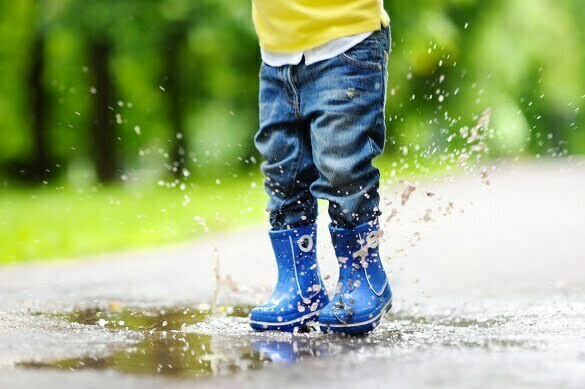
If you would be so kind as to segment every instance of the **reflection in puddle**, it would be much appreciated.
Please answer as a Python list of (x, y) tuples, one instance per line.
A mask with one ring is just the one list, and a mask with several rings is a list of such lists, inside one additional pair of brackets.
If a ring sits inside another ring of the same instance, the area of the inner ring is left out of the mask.
[[(51, 362), (30, 362), (18, 364), (23, 367), (52, 368), (73, 370), (88, 369), (114, 369), (121, 372), (139, 374), (156, 374), (181, 377), (193, 377), (224, 374), (261, 367), (266, 359), (249, 345), (232, 343), (233, 349), (229, 344), (231, 339), (227, 339), (223, 345), (210, 335), (184, 332), (183, 328), (201, 322), (209, 316), (209, 310), (189, 307), (179, 308), (148, 309), (125, 307), (118, 304), (111, 304), (108, 308), (103, 309), (97, 308), (75, 311), (63, 317), (74, 323), (104, 327), (112, 331), (134, 331), (142, 334), (142, 340), (132, 346), (121, 349), (113, 349), (111, 354), (106, 356), (87, 356)], [(248, 307), (222, 308), (225, 317), (234, 320), (246, 318), (249, 311)]]
[(88, 369), (113, 369), (124, 373), (141, 374), (153, 374), (180, 377), (196, 377), (226, 375), (260, 368), (270, 363), (291, 364), (299, 361), (335, 357), (363, 358), (392, 355), (435, 346), (488, 349), (531, 348), (536, 346), (524, 337), (507, 336), (507, 327), (519, 325), (508, 317), (488, 318), (484, 320), (454, 317), (450, 315), (438, 316), (415, 316), (402, 312), (387, 315), (388, 319), (372, 335), (360, 337), (347, 337), (323, 334), (317, 331), (299, 334), (253, 332), (246, 323), (250, 306), (221, 307), (216, 315), (211, 315), (208, 307), (129, 308), (119, 304), (111, 304), (107, 307), (76, 310), (58, 317), (78, 324), (102, 327), (110, 331), (137, 334), (140, 340), (129, 347), (113, 347), (109, 355), (90, 355), (51, 362), (25, 362), (18, 366), (32, 368), (51, 368), (75, 370)]

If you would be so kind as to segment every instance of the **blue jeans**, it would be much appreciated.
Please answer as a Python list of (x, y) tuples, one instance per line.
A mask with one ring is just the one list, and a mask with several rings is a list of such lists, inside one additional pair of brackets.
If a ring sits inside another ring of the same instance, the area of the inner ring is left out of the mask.
[(317, 216), (317, 198), (328, 200), (330, 216), (334, 227), (351, 228), (380, 216), (378, 191), (380, 174), (371, 161), (382, 152), (385, 140), (385, 105), (387, 74), (387, 60), (390, 44), (389, 29), (382, 29), (339, 56), (307, 66), (303, 63), (272, 68), (263, 63), (261, 67), (259, 103), (260, 126), (254, 142), (264, 159), (261, 169), (265, 177), (265, 189), (269, 196), (268, 209), (273, 230), (292, 228), (314, 223)]

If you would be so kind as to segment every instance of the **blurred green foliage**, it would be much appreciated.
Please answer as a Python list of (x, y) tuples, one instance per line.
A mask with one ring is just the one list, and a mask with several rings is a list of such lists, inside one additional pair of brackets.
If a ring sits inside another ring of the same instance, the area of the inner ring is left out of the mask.
[[(0, 2), (0, 118), (0, 172), (9, 182), (64, 177), (69, 181), (111, 181), (126, 177), (160, 177), (175, 169), (178, 176), (184, 168), (195, 174), (212, 175), (231, 173), (248, 165), (255, 154), (252, 137), (256, 129), (259, 52), (250, 15), (250, 1), (208, 0), (22, 0)], [(388, 112), (389, 141), (386, 153), (396, 153), (401, 145), (427, 150), (434, 145), (444, 145), (450, 134), (473, 122), (486, 107), (493, 107), (492, 155), (528, 154), (557, 155), (567, 152), (585, 152), (582, 108), (585, 92), (585, 32), (581, 24), (585, 11), (582, 0), (392, 0), (385, 3), (392, 20), (393, 50), (390, 60)], [(100, 116), (100, 104), (109, 110)]]
[[(252, 135), (256, 132), (259, 48), (251, 21), (251, 1), (212, 0), (0, 0), (0, 234), (3, 241), (0, 263), (32, 258), (75, 255), (109, 249), (146, 245), (190, 237), (199, 232), (203, 221), (212, 229), (261, 218), (262, 193)], [(585, 152), (585, 27), (585, 5), (582, 0), (387, 0), (385, 5), (391, 17), (393, 52), (390, 57), (387, 112), (388, 142), (381, 163), (391, 172), (418, 174), (448, 164), (466, 144), (458, 134), (461, 127), (473, 125), (485, 108), (493, 108), (488, 154), (494, 157), (531, 156), (555, 157)], [(250, 190), (251, 181), (259, 184)]]

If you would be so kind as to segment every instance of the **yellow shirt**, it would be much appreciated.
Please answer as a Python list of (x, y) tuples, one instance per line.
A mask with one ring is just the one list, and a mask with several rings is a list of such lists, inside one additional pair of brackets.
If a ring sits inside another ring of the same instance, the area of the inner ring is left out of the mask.
[(376, 30), (389, 25), (389, 18), (383, 7), (382, 0), (252, 0), (254, 25), (262, 48), (271, 52), (284, 53), (310, 49), (338, 38)]

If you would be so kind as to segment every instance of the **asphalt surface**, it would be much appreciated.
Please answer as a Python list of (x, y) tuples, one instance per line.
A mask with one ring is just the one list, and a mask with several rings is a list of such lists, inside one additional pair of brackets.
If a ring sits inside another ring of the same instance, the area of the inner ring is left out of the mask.
[[(165, 307), (196, 307), (212, 303), (216, 284), (214, 268), (219, 257), (220, 276), (233, 278), (234, 289), (224, 283), (219, 302), (239, 305), (255, 304), (268, 294), (276, 275), (268, 239), (263, 228), (220, 235), (210, 235), (193, 242), (148, 251), (116, 254), (48, 264), (20, 265), (0, 268), (0, 387), (114, 387), (135, 388), (211, 386), (269, 387), (313, 385), (343, 387), (393, 385), (400, 387), (585, 387), (585, 162), (576, 160), (507, 164), (487, 170), (490, 184), (481, 181), (480, 172), (419, 183), (404, 207), (400, 199), (405, 183), (384, 189), (384, 239), (381, 248), (390, 272), (396, 307), (375, 333), (365, 338), (342, 338), (316, 333), (292, 335), (252, 333), (242, 318), (215, 314), (175, 331), (188, 339), (205, 339), (208, 372), (203, 375), (157, 374), (156, 370), (111, 367), (107, 364), (89, 368), (54, 367), (52, 362), (87, 357), (106, 361), (114, 352), (131, 355), (147, 334), (122, 325), (118, 328), (63, 319), (73, 312), (101, 307), (130, 307), (147, 312)], [(322, 220), (318, 247), (321, 265), (329, 287), (336, 283), (336, 263), (326, 235), (326, 220)], [(392, 208), (397, 208), (397, 216), (386, 222)], [(186, 341), (183, 354), (193, 345)]]

